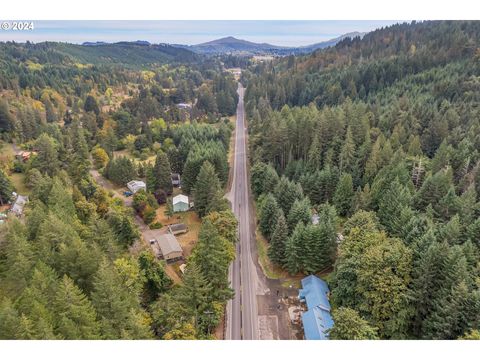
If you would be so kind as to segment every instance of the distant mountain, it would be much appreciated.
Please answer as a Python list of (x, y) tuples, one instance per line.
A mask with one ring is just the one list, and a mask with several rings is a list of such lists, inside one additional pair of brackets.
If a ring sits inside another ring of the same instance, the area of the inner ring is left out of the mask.
[(230, 36), (200, 44), (191, 46), (190, 49), (195, 52), (200, 53), (206, 54), (217, 53), (258, 53), (273, 52), (277, 49), (283, 49), (284, 47), (277, 46), (265, 43), (256, 43), (244, 40)]
[(83, 42), (82, 45), (85, 46), (96, 46), (109, 44), (107, 43), (102, 41), (98, 41), (96, 42)]
[(299, 53), (307, 53), (312, 52), (316, 50), (334, 46), (339, 42), (344, 39), (349, 37), (353, 39), (353, 38), (358, 37), (363, 38), (364, 35), (368, 33), (365, 32), (352, 32), (345, 34), (333, 39), (318, 43), (306, 46), (303, 46), (295, 49), (299, 50), (296, 52)]
[(304, 54), (328, 47), (333, 46), (345, 38), (350, 37), (352, 38), (358, 36), (362, 37), (367, 33), (353, 32), (322, 42), (306, 46), (296, 47), (290, 47), (274, 45), (266, 43), (256, 43), (240, 39), (230, 36), (195, 45), (180, 45), (176, 44), (172, 46), (188, 49), (199, 54), (205, 54), (209, 55), (220, 54), (249, 55), (287, 55)]

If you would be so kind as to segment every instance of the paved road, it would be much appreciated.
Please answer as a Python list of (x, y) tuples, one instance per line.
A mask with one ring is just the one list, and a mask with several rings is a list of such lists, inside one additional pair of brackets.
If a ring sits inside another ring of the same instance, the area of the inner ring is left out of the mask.
[(247, 140), (243, 100), (244, 90), (243, 86), (239, 83), (238, 91), (239, 97), (236, 122), (234, 163), (232, 187), (229, 196), (232, 203), (233, 210), (239, 222), (239, 241), (237, 245), (237, 256), (230, 268), (229, 278), (236, 297), (227, 304), (227, 318), (226, 339), (237, 340), (253, 340), (258, 339), (258, 316), (256, 292), (257, 284), (257, 277), (256, 268), (252, 259), (252, 243), (254, 231), (250, 220), (251, 208), (249, 183), (247, 179)]

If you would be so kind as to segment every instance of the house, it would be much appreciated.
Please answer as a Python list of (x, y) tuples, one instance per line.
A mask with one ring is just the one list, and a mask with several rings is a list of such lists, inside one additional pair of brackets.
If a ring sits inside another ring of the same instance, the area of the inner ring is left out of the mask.
[(178, 108), (184, 110), (188, 110), (192, 108), (192, 105), (187, 103), (180, 103), (176, 105)]
[(180, 176), (180, 174), (176, 173), (172, 173), (171, 176), (171, 181), (173, 186), (176, 187), (180, 187), (181, 183)]
[(137, 191), (142, 190), (146, 191), (146, 186), (145, 182), (136, 180), (133, 180), (127, 183), (127, 187), (134, 195)]
[(190, 207), (188, 196), (181, 194), (176, 196), (174, 196), (172, 201), (173, 205), (173, 211), (176, 212), (180, 212), (187, 211), (191, 208)]
[(157, 257), (165, 259), (168, 262), (172, 262), (183, 258), (183, 251), (175, 236), (170, 233), (164, 233), (164, 230), (160, 229), (154, 230), (147, 230), (143, 232), (143, 236), (144, 240), (148, 242), (151, 246), (153, 250)]
[(32, 155), (36, 155), (36, 152), (26, 151), (21, 151), (16, 154), (16, 159), (20, 161), (25, 162), (29, 160)]
[(12, 206), (10, 210), (13, 213), (17, 216), (22, 217), (25, 204), (29, 202), (28, 196), (17, 195), (16, 193), (13, 193), (14, 197), (16, 197), (15, 201)]
[(167, 233), (159, 236), (157, 240), (163, 259), (172, 262), (183, 258), (183, 251), (175, 236), (171, 233)]
[(168, 225), (168, 228), (171, 234), (172, 233), (174, 235), (185, 233), (189, 230), (188, 229), (186, 225), (182, 223), (177, 223), (179, 224), (174, 224)]
[(330, 312), (331, 309), (328, 297), (329, 293), (329, 289), (327, 283), (313, 274), (301, 280), (302, 288), (299, 293), (299, 299), (306, 302), (307, 307), (307, 311), (302, 314), (302, 320), (305, 338), (307, 340), (328, 340), (328, 331), (332, 328), (334, 323)]

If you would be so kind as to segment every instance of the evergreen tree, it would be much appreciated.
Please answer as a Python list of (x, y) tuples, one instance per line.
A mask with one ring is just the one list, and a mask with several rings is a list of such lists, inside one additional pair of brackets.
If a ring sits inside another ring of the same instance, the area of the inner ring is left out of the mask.
[(0, 339), (5, 340), (12, 340), (20, 338), (20, 324), (21, 320), (17, 310), (14, 307), (11, 301), (7, 298), (3, 298), (0, 303)]
[(95, 310), (89, 300), (67, 275), (65, 275), (59, 285), (57, 293), (54, 300), (55, 314), (55, 330), (65, 339), (75, 340), (82, 339), (91, 339), (89, 340), (99, 339), (99, 325), (96, 319), (96, 315)]
[(341, 173), (345, 172), (350, 173), (352, 172), (355, 159), (355, 143), (353, 139), (352, 134), (350, 127), (348, 127), (347, 130), (345, 139), (341, 150), (340, 157), (340, 162), (339, 167)]
[(251, 171), (251, 185), (254, 196), (257, 198), (261, 195), (270, 191), (275, 188), (279, 180), (278, 174), (275, 170), (270, 164), (266, 164), (261, 162), (257, 162), (252, 166)]
[(268, 193), (263, 201), (260, 209), (259, 226), (260, 230), (264, 236), (269, 240), (275, 228), (277, 220), (280, 214), (281, 209), (280, 209), (274, 196), (270, 193)]
[(342, 175), (338, 184), (333, 198), (333, 202), (340, 215), (343, 216), (349, 215), (351, 211), (354, 195), (352, 176), (349, 174)]
[(278, 218), (276, 222), (275, 229), (271, 237), (270, 243), (270, 247), (268, 249), (268, 255), (271, 261), (279, 265), (283, 265), (286, 257), (285, 253), (288, 236), (288, 229), (286, 221), (282, 211), (280, 209)]
[(228, 280), (228, 269), (231, 262), (235, 256), (235, 252), (234, 245), (224, 237), (220, 236), (218, 231), (210, 220), (204, 220), (199, 234), (199, 240), (190, 257), (189, 262), (195, 264), (204, 277), (211, 285), (213, 289), (211, 293), (212, 299), (218, 301), (224, 301), (229, 299), (232, 295)]
[(97, 101), (96, 100), (92, 95), (88, 95), (85, 100), (84, 106), (84, 110), (87, 112), (93, 112), (97, 115), (99, 115), (100, 112)]
[(211, 301), (212, 285), (210, 285), (195, 262), (188, 262), (182, 285), (178, 290), (176, 294), (176, 299), (185, 313), (185, 317), (193, 317), (195, 329), (200, 329), (202, 316), (208, 307), (209, 301)]
[(298, 273), (302, 268), (302, 254), (304, 239), (305, 226), (300, 222), (295, 228), (291, 236), (287, 239), (285, 247), (285, 257), (284, 264), (285, 262), (285, 267), (289, 273), (293, 275)]
[(288, 227), (292, 233), (297, 223), (301, 222), (305, 225), (309, 224), (312, 220), (311, 209), (311, 205), (309, 199), (306, 197), (301, 200), (295, 200), (288, 215)]
[[(94, 285), (94, 289), (91, 295), (92, 304), (97, 312), (103, 339), (150, 339), (151, 335), (146, 315), (140, 307), (139, 298), (139, 294), (130, 287), (127, 286), (118, 270), (105, 260), (101, 264), (95, 278)], [(138, 283), (138, 279), (133, 278), (130, 282)]]
[(155, 190), (160, 190), (164, 191), (167, 195), (171, 194), (173, 190), (173, 186), (171, 180), (171, 170), (169, 161), (167, 156), (164, 152), (160, 150), (157, 154), (154, 167), (153, 168), (153, 172), (154, 184), (146, 184), (151, 188)]
[(36, 146), (38, 155), (33, 159), (32, 166), (39, 170), (43, 173), (51, 176), (55, 175), (59, 171), (58, 152), (54, 140), (50, 136), (45, 133), (41, 134), (36, 142)]
[(0, 133), (7, 132), (11, 131), (13, 127), (13, 118), (10, 112), (9, 107), (7, 102), (2, 98), (1, 100), (0, 98)]
[(335, 258), (337, 244), (336, 221), (336, 215), (335, 208), (327, 204), (323, 204), (319, 210), (319, 221), (318, 225), (310, 225), (306, 226), (304, 233), (302, 254), (303, 252), (303, 270), (308, 273), (313, 273), (324, 270), (332, 266)]
[(411, 197), (409, 190), (398, 181), (396, 178), (390, 185), (380, 199), (379, 204), (379, 208), (377, 214), (382, 225), (384, 225), (390, 235), (400, 235), (406, 224), (410, 219), (403, 219), (400, 213), (406, 209), (410, 209)]
[(0, 206), (2, 206), (8, 203), (11, 199), (12, 198), (13, 186), (10, 180), (6, 174), (1, 168), (0, 170)]
[(284, 214), (289, 214), (291, 208), (295, 200), (301, 200), (303, 197), (303, 191), (300, 185), (293, 182), (283, 176), (280, 180), (274, 190), (274, 194), (279, 206), (283, 210)]
[(200, 217), (203, 217), (213, 211), (217, 211), (222, 210), (223, 204), (221, 186), (212, 164), (206, 161), (202, 166), (198, 175), (194, 190), (195, 208)]

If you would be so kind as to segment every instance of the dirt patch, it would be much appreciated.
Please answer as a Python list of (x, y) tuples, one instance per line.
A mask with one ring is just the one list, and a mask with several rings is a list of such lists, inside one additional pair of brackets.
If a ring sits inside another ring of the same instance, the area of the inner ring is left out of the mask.
[(165, 267), (165, 271), (168, 276), (172, 279), (175, 284), (180, 284), (182, 281), (179, 268), (178, 269), (179, 264), (167, 264)]
[(215, 330), (213, 336), (214, 334), (215, 339), (219, 340), (223, 340), (226, 338), (224, 337), (225, 331), (225, 316), (222, 316), (221, 321)]

